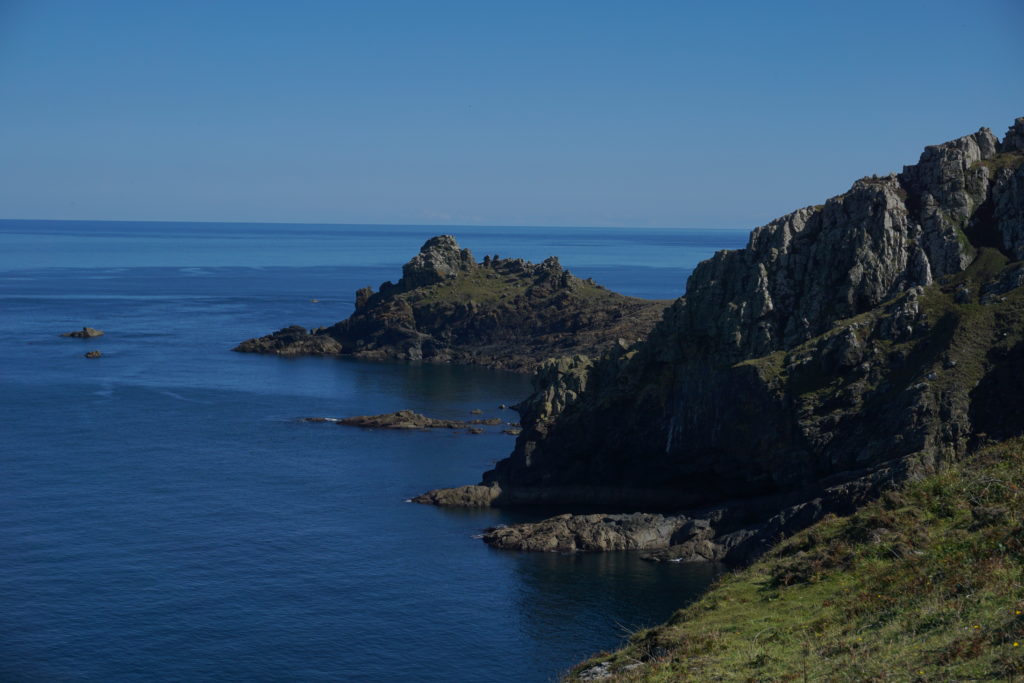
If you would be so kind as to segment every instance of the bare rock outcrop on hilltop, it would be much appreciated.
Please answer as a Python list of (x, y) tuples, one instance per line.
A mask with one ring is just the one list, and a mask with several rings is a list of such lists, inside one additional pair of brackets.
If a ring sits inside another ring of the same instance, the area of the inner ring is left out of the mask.
[(330, 327), (308, 330), (297, 325), (237, 345), (236, 351), (284, 355), (342, 355), (375, 360), (407, 360), (481, 365), (518, 371), (531, 371), (549, 357), (578, 354), (599, 355), (614, 343), (631, 344), (647, 335), (669, 302), (625, 297), (565, 271), (554, 256), (539, 264), (487, 256), (479, 263), (448, 234), (429, 239), (403, 269), (403, 276), (397, 283), (385, 282), (376, 293), (369, 286), (356, 292), (356, 311), (347, 319)]
[[(729, 515), (710, 516), (711, 536), (749, 535), (759, 528), (781, 535), (872, 494), (888, 482), (931, 469), (944, 459), (958, 457), (989, 438), (1008, 438), (1024, 431), (1024, 281), (1018, 261), (1024, 258), (1024, 117), (1000, 141), (987, 129), (925, 150), (918, 163), (890, 176), (865, 178), (823, 205), (801, 209), (754, 230), (745, 249), (720, 252), (694, 269), (685, 296), (672, 305), (644, 343), (629, 349), (617, 348), (597, 359), (563, 360), (541, 368), (533, 395), (519, 406), (524, 425), (513, 454), (484, 475), (482, 485), (500, 490), (491, 505), (545, 503), (604, 505), (693, 516), (695, 510), (729, 509)], [(544, 543), (523, 540), (521, 548)]]

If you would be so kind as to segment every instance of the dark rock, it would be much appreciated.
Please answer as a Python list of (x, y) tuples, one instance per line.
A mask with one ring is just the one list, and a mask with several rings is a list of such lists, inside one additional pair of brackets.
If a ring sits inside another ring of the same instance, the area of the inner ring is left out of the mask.
[(395, 429), (399, 430), (414, 429), (460, 429), (466, 427), (467, 423), (463, 421), (437, 419), (428, 417), (410, 410), (403, 410), (394, 413), (369, 416), (357, 416), (339, 419), (337, 423), (341, 425), (375, 429)]
[(461, 507), (489, 507), (501, 496), (501, 487), (493, 486), (471, 486), (432, 490), (414, 498), (409, 502), (442, 506)]
[(62, 337), (79, 338), (92, 338), (102, 336), (105, 334), (103, 331), (86, 326), (79, 330), (61, 334)]
[(86, 358), (94, 359), (103, 357), (101, 351), (97, 350), (90, 350), (83, 355)]
[(627, 550), (642, 550), (667, 547), (674, 533), (689, 520), (682, 517), (668, 517), (657, 514), (636, 513), (612, 515), (580, 515), (564, 514), (539, 522), (492, 528), (485, 531), (483, 539), (487, 544), (497, 548), (536, 551), (561, 552)]
[(317, 355), (335, 355), (341, 352), (341, 346), (335, 339), (321, 332), (312, 332), (301, 326), (295, 325), (282, 329), (267, 336), (248, 340), (235, 347), (233, 351), (255, 353), (269, 353), (284, 356)]

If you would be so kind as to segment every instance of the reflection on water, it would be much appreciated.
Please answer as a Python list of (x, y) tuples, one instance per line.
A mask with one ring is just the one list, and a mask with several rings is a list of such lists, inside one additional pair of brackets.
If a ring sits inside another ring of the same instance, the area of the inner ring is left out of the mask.
[(715, 563), (655, 563), (642, 560), (637, 552), (611, 552), (568, 555), (544, 553), (519, 553), (515, 567), (518, 579), (515, 606), (521, 613), (526, 635), (538, 653), (548, 649), (553, 641), (576, 647), (570, 651), (575, 660), (593, 654), (594, 647), (583, 644), (592, 641), (594, 631), (605, 634), (605, 648), (610, 649), (633, 631), (665, 621), (677, 610), (694, 600), (724, 568)]

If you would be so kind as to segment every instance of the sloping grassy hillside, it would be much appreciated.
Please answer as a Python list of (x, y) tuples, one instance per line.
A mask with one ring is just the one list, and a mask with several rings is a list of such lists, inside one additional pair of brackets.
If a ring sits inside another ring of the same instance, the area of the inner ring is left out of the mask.
[(705, 681), (1024, 681), (1024, 438), (993, 445), (940, 473), (905, 485), (847, 518), (830, 517), (786, 541), (749, 568), (727, 575), (699, 601), (678, 613), (667, 624), (635, 634), (621, 651), (594, 658), (570, 671), (570, 680)]

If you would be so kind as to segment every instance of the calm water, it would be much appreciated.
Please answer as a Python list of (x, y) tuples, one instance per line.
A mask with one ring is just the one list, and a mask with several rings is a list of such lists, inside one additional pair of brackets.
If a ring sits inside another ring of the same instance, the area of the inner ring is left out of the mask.
[[(472, 482), (513, 447), (509, 436), (364, 431), (294, 420), (309, 415), (342, 416), (410, 408), (436, 416), (465, 418), (473, 408), (514, 420), (496, 407), (526, 395), (527, 377), (478, 369), (252, 356), (228, 351), (237, 341), (294, 323), (318, 327), (349, 315), (356, 288), (401, 276), (399, 268), (437, 228), (300, 225), (151, 224), (0, 221), (0, 521), (0, 678), (5, 680), (260, 679), (546, 681), (591, 652), (616, 646), (627, 630), (662, 620), (706, 585), (713, 567), (648, 564), (629, 554), (566, 556), (498, 552), (472, 537), (486, 526), (531, 518), (527, 513), (445, 510), (402, 502), (428, 488)], [(747, 231), (449, 228), (479, 257), (493, 253), (539, 260), (556, 253), (575, 273), (631, 295), (664, 298), (681, 295), (690, 267), (717, 249), (743, 246)], [(89, 324), (108, 332), (95, 340), (63, 339), (56, 334)], [(81, 358), (93, 347), (104, 352), (100, 361)]]

